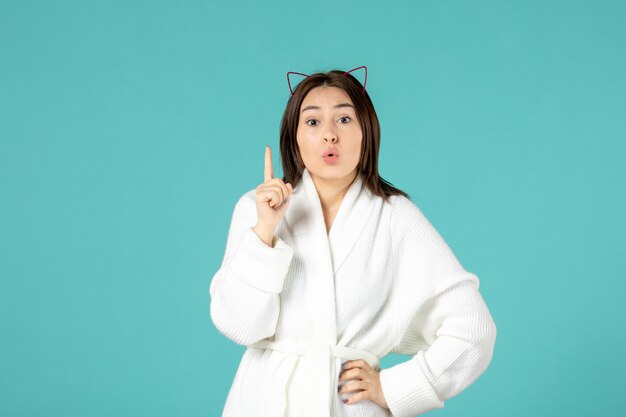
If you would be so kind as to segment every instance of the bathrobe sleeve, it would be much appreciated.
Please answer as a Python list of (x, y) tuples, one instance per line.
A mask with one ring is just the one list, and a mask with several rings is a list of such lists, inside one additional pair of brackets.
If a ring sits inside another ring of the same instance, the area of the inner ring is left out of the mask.
[(383, 394), (393, 417), (412, 417), (444, 406), (444, 401), (461, 392), (483, 373), (491, 361), (496, 335), (496, 326), (485, 303), (478, 290), (479, 280), (474, 274), (465, 271), (443, 239), (414, 204), (409, 199), (395, 199), (394, 220), (392, 239), (396, 260), (395, 289), (396, 295), (401, 294), (394, 305), (399, 343), (393, 348), (391, 352), (412, 355), (411, 359), (381, 371), (380, 378)]
[(215, 273), (210, 284), (210, 316), (217, 329), (226, 337), (241, 345), (248, 345), (264, 338), (272, 336), (275, 332), (280, 308), (279, 296), (293, 256), (293, 249), (276, 235), (273, 248), (263, 242), (253, 229), (257, 219), (255, 196), (255, 191), (251, 190), (242, 196), (235, 205), (229, 230), (225, 253), (220, 269)]

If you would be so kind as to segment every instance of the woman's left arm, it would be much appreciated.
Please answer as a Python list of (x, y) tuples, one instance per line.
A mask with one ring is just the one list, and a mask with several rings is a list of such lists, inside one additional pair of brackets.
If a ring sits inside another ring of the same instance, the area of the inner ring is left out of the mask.
[(428, 349), (419, 351), (409, 360), (389, 368), (382, 369), (380, 373), (381, 388), (386, 401), (394, 417), (411, 417), (436, 408), (442, 408), (444, 401), (458, 394), (478, 378), (486, 369), (492, 359), (496, 335), (496, 326), (475, 282), (470, 280), (457, 283), (424, 303), (413, 319), (412, 328), (421, 328), (421, 337), (430, 345)]
[(479, 280), (477, 276), (465, 270), (445, 241), (420, 210), (407, 198), (397, 198), (392, 200), (394, 207), (392, 231), (393, 252), (396, 258), (394, 278), (395, 292), (394, 308), (396, 312), (399, 340), (394, 350), (414, 355), (410, 360), (380, 371), (381, 389), (386, 402), (394, 417), (412, 417), (430, 410), (443, 407), (444, 401), (459, 393), (477, 379), (485, 370), (491, 361), (496, 337), (496, 325), (479, 291)]

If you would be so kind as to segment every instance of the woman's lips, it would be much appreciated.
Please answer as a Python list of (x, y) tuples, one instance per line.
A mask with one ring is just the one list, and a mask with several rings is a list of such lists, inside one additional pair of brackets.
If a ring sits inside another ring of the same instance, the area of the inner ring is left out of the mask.
[(325, 149), (327, 150), (323, 153), (322, 157), (325, 163), (332, 164), (336, 163), (338, 159), (338, 150), (335, 148), (330, 147), (332, 148)]

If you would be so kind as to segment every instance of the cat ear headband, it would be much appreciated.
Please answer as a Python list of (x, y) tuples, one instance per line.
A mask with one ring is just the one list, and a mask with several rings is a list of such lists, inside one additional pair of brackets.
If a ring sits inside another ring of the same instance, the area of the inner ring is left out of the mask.
[[(354, 68), (344, 73), (343, 75), (346, 75), (351, 72), (357, 70), (361, 68), (363, 68), (365, 72), (365, 76), (363, 85), (362, 92), (365, 92), (366, 85), (367, 79), (367, 67), (365, 66), (361, 66)], [(292, 74), (300, 75), (306, 77), (310, 76), (309, 75), (291, 71), (287, 73), (287, 77), (288, 85), (292, 96), (293, 94), (293, 90), (291, 86), (289, 75)]]

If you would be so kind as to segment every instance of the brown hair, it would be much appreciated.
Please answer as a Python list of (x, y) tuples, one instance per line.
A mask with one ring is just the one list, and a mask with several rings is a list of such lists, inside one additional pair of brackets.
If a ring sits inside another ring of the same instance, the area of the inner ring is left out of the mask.
[(380, 125), (373, 104), (367, 92), (355, 77), (340, 70), (333, 70), (326, 73), (320, 72), (309, 76), (299, 83), (292, 95), (288, 101), (282, 118), (280, 130), (280, 149), (283, 172), (283, 181), (291, 183), (294, 188), (300, 181), (305, 167), (300, 155), (296, 139), (296, 134), (299, 121), (300, 108), (304, 99), (311, 90), (320, 86), (328, 86), (340, 88), (346, 92), (354, 105), (357, 117), (363, 133), (360, 159), (356, 169), (362, 177), (364, 183), (372, 193), (381, 197), (385, 200), (390, 196), (399, 194), (409, 198), (408, 194), (383, 179), (378, 172), (378, 158), (380, 142)]

